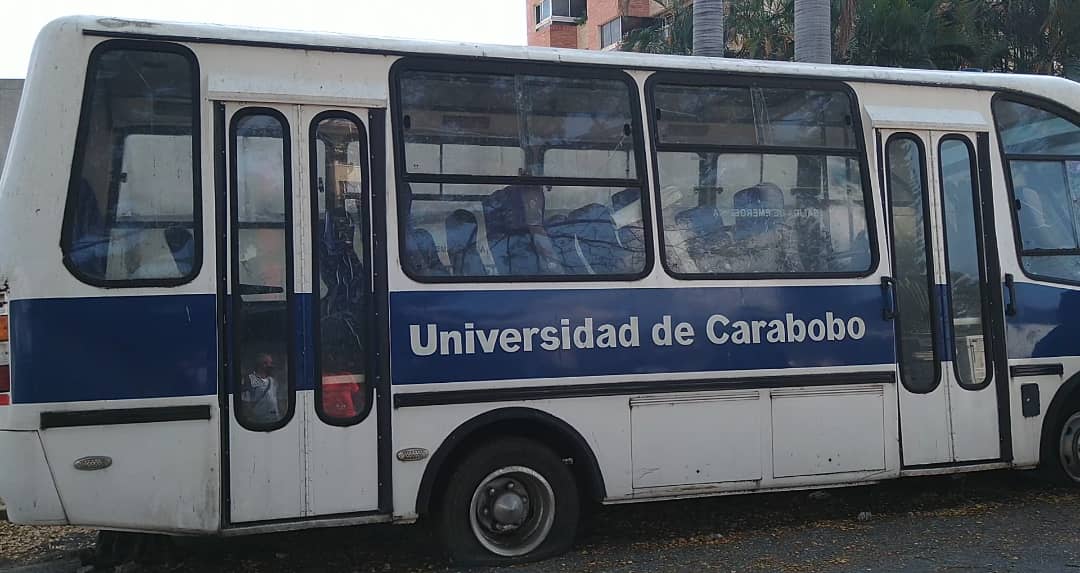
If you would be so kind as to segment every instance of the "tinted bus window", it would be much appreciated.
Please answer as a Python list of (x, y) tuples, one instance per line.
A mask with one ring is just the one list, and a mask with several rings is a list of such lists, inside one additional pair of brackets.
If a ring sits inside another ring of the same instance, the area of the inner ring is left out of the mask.
[(978, 386), (989, 380), (992, 370), (988, 343), (988, 326), (984, 318), (985, 302), (988, 296), (984, 291), (984, 280), (980, 201), (978, 195), (976, 168), (974, 151), (966, 139), (948, 138), (941, 142), (939, 148), (940, 181), (943, 206), (950, 309), (952, 324), (954, 366), (960, 384), (967, 387)]
[(271, 430), (282, 426), (292, 414), (291, 339), (295, 332), (290, 319), (290, 300), (292, 291), (290, 182), (288, 128), (284, 117), (277, 112), (248, 107), (234, 116), (232, 128), (233, 182), (232, 198), (233, 234), (233, 289), (234, 353), (238, 358), (236, 368), (236, 417), (244, 427), (254, 430)]
[(363, 203), (366, 183), (364, 168), (365, 145), (362, 128), (355, 117), (338, 111), (320, 115), (314, 121), (311, 141), (312, 173), (316, 219), (314, 229), (315, 240), (314, 269), (318, 291), (318, 306), (316, 344), (318, 349), (317, 372), (317, 409), (322, 419), (337, 426), (359, 422), (369, 410), (371, 387), (366, 378), (368, 325), (366, 321), (368, 283), (367, 255), (364, 251), (366, 232), (366, 207)]
[(148, 284), (178, 284), (193, 278), (202, 262), (198, 202), (197, 74), (193, 57), (177, 48), (96, 49), (91, 59), (71, 181), (62, 244), (67, 267), (84, 282), (118, 286)]
[(928, 219), (929, 214), (925, 154), (917, 138), (910, 135), (896, 135), (887, 142), (885, 152), (894, 248), (894, 270), (897, 283), (896, 293), (898, 310), (897, 325), (899, 336), (899, 361), (901, 382), (912, 392), (926, 393), (937, 387), (939, 378), (936, 330), (934, 326), (936, 288), (933, 282), (933, 262), (930, 255), (931, 246)]
[(660, 202), (666, 267), (676, 275), (707, 277), (721, 275), (853, 275), (869, 272), (872, 261), (861, 156), (852, 122), (852, 103), (845, 93), (833, 91), (748, 87), (671, 85), (660, 84), (654, 87)]
[(648, 265), (641, 196), (643, 170), (638, 166), (634, 90), (624, 79), (566, 77), (532, 74), (466, 73), (410, 70), (400, 73), (398, 90), (401, 100), (400, 126), (404, 155), (399, 201), (403, 267), (413, 278), (450, 280), (485, 277), (624, 277), (641, 274)]
[(709, 87), (660, 84), (654, 90), (659, 140), (665, 143), (724, 145), (818, 146), (855, 149), (857, 143), (851, 121), (851, 101), (843, 92), (761, 87)]
[(1019, 230), (1022, 265), (1026, 271), (1043, 278), (1073, 282), (1080, 281), (1080, 128), (1070, 120), (1046, 110), (1024, 103), (998, 98), (994, 105), (995, 118), (1008, 167), (1016, 220)]

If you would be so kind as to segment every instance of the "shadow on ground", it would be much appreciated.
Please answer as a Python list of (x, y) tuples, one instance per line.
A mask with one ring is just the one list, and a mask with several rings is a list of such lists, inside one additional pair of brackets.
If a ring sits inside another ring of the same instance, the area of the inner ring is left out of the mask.
[[(787, 492), (603, 507), (597, 509), (585, 525), (576, 548), (568, 555), (547, 562), (516, 567), (515, 571), (684, 571), (688, 570), (761, 571), (940, 571), (1059, 570), (1080, 565), (1073, 548), (1080, 548), (1080, 534), (1073, 518), (1080, 509), (1080, 492), (1055, 488), (1029, 475), (1016, 472), (996, 472), (957, 477), (908, 478), (875, 485), (809, 492)], [(225, 572), (332, 571), (380, 572), (393, 571), (458, 571), (446, 562), (431, 531), (422, 524), (414, 526), (365, 526), (224, 539), (185, 539), (176, 544), (164, 562), (122, 566), (123, 571)], [(1025, 536), (1036, 536), (1043, 545), (1040, 556), (1025, 555)], [(75, 546), (36, 558), (71, 558)], [(34, 559), (0, 560), (0, 568), (25, 564)], [(84, 550), (93, 540), (85, 533)]]

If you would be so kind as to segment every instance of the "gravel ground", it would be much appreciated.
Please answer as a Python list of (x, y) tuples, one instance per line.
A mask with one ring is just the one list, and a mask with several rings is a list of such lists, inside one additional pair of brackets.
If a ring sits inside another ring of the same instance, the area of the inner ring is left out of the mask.
[[(549, 561), (512, 568), (515, 572), (656, 572), (691, 571), (846, 572), (989, 572), (1012, 571), (1080, 572), (1080, 490), (1057, 489), (1022, 473), (1002, 472), (967, 476), (906, 479), (870, 486), (821, 491), (765, 494), (599, 508), (572, 553)], [(164, 563), (122, 566), (122, 571), (223, 572), (342, 571), (358, 573), (460, 571), (444, 561), (430, 532), (420, 526), (369, 526), (220, 540), (185, 540)], [(29, 528), (0, 523), (0, 571), (26, 573), (69, 573), (79, 569), (78, 554), (92, 547), (93, 532), (72, 528)]]

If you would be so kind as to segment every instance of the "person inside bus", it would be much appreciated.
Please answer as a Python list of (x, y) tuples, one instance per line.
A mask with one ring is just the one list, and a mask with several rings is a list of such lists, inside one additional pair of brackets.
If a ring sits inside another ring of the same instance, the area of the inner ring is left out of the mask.
[(285, 414), (286, 403), (285, 396), (287, 390), (284, 386), (284, 381), (277, 380), (273, 374), (276, 368), (271, 354), (264, 352), (260, 352), (255, 357), (253, 370), (242, 378), (240, 393), (242, 415), (246, 421), (258, 424), (272, 424), (278, 422)]

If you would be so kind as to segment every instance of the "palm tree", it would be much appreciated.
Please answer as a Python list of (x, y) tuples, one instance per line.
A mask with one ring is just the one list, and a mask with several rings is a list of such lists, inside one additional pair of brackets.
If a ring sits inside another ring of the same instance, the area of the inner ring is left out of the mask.
[(693, 14), (691, 5), (682, 0), (654, 0), (665, 8), (663, 17), (650, 26), (634, 29), (625, 35), (620, 45), (620, 50), (633, 52), (684, 55), (691, 55), (693, 46)]
[(693, 0), (693, 55), (701, 56), (720, 57), (725, 56), (726, 47), (724, 21), (725, 11), (724, 0)]
[(802, 62), (823, 63), (827, 64), (832, 62), (831, 5), (830, 0), (795, 0), (795, 11), (794, 15), (795, 29), (795, 61)]
[(937, 5), (937, 0), (878, 0), (871, 2), (859, 2), (856, 8), (855, 29), (849, 48), (846, 64), (918, 68), (938, 68), (931, 55), (931, 47), (937, 44), (933, 5)]
[(728, 52), (732, 57), (765, 60), (790, 60), (792, 55), (793, 37), (792, 25), (793, 17), (793, 0), (728, 0), (726, 20)]

